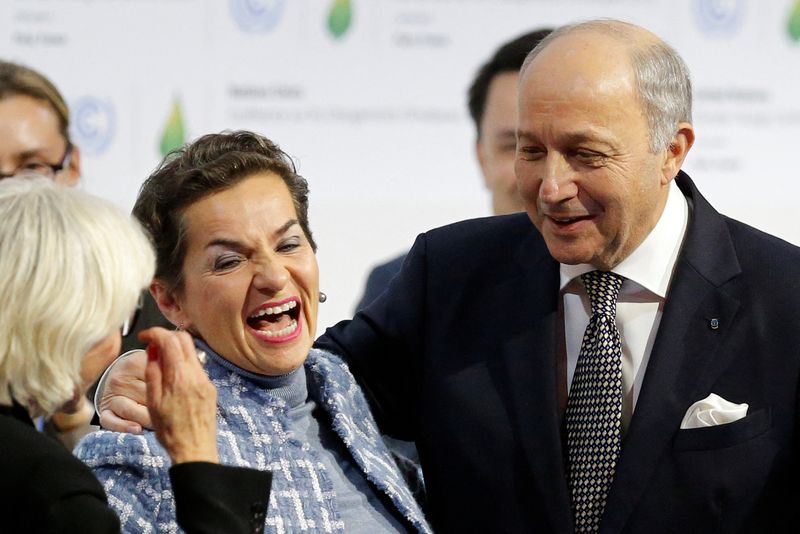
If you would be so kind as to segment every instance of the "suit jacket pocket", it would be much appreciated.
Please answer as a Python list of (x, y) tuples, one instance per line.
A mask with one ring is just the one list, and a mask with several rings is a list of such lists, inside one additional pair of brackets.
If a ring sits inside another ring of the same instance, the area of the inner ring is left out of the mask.
[(709, 427), (679, 430), (674, 440), (673, 446), (675, 450), (698, 450), (720, 449), (737, 445), (756, 437), (769, 430), (772, 425), (770, 408), (762, 408), (735, 422)]

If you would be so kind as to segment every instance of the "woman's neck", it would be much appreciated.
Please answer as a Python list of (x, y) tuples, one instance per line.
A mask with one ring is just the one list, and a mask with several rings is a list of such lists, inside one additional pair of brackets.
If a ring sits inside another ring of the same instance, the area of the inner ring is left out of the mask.
[(219, 365), (241, 376), (263, 388), (269, 390), (271, 394), (284, 400), (290, 408), (298, 406), (306, 402), (308, 396), (308, 392), (305, 368), (301, 366), (283, 375), (274, 376), (259, 374), (241, 368), (215, 352), (202, 339), (194, 338), (195, 344), (199, 349), (205, 351), (209, 358)]

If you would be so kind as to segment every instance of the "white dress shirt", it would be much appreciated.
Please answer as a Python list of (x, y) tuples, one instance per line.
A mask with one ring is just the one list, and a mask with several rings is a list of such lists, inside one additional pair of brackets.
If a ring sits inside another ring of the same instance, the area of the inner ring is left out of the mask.
[[(619, 292), (616, 322), (621, 338), (623, 357), (623, 427), (627, 428), (640, 392), (652, 348), (662, 316), (664, 303), (688, 222), (688, 206), (685, 198), (673, 180), (670, 185), (667, 201), (661, 216), (655, 227), (635, 251), (611, 271), (626, 277)], [(566, 358), (566, 390), (568, 394), (579, 356), (582, 341), (591, 313), (590, 301), (579, 275), (596, 269), (588, 264), (569, 265), (560, 264), (560, 284), (563, 301)]]

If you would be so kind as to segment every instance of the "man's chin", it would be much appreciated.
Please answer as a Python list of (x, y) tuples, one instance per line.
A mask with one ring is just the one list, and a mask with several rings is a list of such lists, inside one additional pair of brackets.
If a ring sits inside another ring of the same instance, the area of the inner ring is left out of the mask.
[(587, 263), (591, 263), (595, 256), (592, 250), (588, 250), (586, 246), (576, 246), (578, 243), (566, 241), (563, 239), (554, 238), (545, 234), (544, 237), (548, 250), (553, 258), (560, 263), (569, 265), (573, 265)]

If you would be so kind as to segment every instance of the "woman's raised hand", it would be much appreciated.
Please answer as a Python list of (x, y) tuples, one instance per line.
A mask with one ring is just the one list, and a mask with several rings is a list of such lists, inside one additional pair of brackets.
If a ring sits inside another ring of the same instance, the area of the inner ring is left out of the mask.
[(186, 332), (174, 332), (155, 326), (140, 333), (139, 338), (148, 344), (148, 359), (145, 371), (147, 406), (157, 438), (166, 449), (174, 464), (193, 461), (218, 462), (216, 438), (216, 416), (217, 394), (216, 389), (208, 378), (199, 360), (191, 338)]

